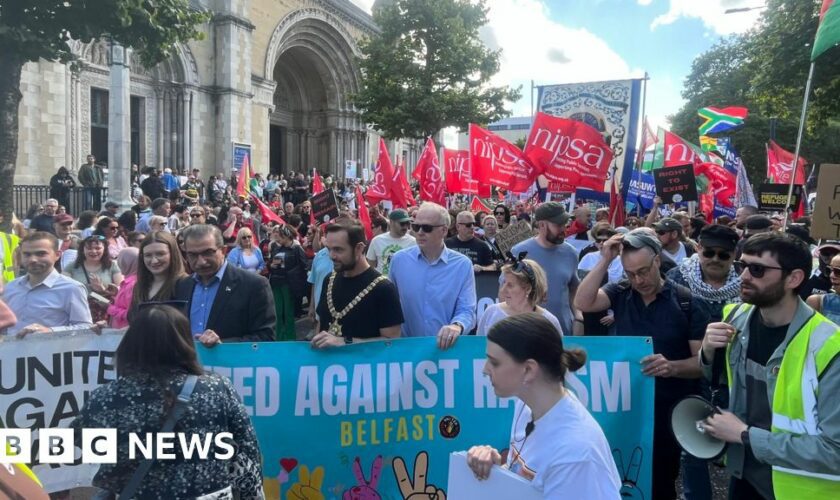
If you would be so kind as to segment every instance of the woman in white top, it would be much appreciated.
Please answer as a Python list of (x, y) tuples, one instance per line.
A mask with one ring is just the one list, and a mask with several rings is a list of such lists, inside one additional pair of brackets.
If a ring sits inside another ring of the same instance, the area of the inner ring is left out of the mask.
[(494, 324), (509, 316), (530, 312), (536, 312), (546, 317), (563, 336), (562, 329), (557, 318), (550, 312), (537, 304), (544, 303), (548, 288), (546, 274), (538, 263), (530, 259), (525, 259), (524, 255), (516, 262), (502, 267), (503, 280), (499, 292), (499, 298), (501, 302), (489, 306), (479, 320), (477, 331), (477, 335), (487, 335), (487, 333)]
[(609, 445), (600, 427), (572, 392), (566, 389), (563, 382), (567, 371), (575, 371), (585, 364), (586, 354), (580, 349), (564, 350), (561, 335), (543, 315), (532, 312), (509, 317), (497, 323), (488, 333), (484, 373), (489, 376), (496, 395), (500, 397), (517, 397), (506, 464), (498, 451), (490, 446), (475, 446), (468, 451), (468, 463), (478, 479), (487, 479), (493, 465), (503, 465), (526, 479), (548, 499), (566, 498), (597, 499), (619, 499), (621, 482)]

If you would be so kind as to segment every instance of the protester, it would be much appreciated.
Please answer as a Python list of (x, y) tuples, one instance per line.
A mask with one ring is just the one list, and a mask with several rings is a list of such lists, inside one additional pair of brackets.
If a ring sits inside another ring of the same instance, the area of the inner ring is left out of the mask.
[(683, 241), (683, 227), (681, 223), (673, 218), (667, 217), (662, 219), (654, 225), (654, 229), (658, 237), (662, 247), (661, 254), (668, 256), (678, 267), (685, 258), (692, 256), (696, 252), (693, 246)]
[(103, 210), (99, 214), (100, 217), (104, 216), (107, 217), (117, 218), (117, 214), (119, 209), (119, 204), (113, 201), (107, 201), (104, 205)]
[(109, 325), (113, 328), (123, 328), (128, 326), (128, 314), (131, 308), (134, 289), (137, 279), (138, 259), (139, 250), (133, 247), (129, 247), (122, 250), (117, 257), (116, 261), (121, 273), (124, 278), (119, 287), (119, 290), (113, 302), (108, 308)]
[(840, 253), (837, 253), (832, 259), (827, 267), (833, 293), (819, 294), (811, 295), (806, 301), (808, 305), (825, 316), (836, 324), (840, 325)]
[(456, 216), (456, 235), (445, 240), (446, 247), (464, 255), (472, 262), (474, 272), (478, 272), (495, 270), (495, 265), (493, 261), (493, 253), (490, 245), (475, 236), (476, 219), (471, 211), (461, 211)]
[(531, 217), (528, 211), (524, 202), (522, 201), (517, 201), (514, 206), (515, 212), (514, 214), (518, 222), (519, 221), (523, 221), (531, 223)]
[(128, 232), (126, 239), (129, 246), (138, 248), (139, 249), (146, 236), (145, 234), (137, 232)]
[(222, 232), (225, 244), (229, 248), (235, 247), (236, 236), (243, 227), (246, 227), (252, 231), (254, 230), (253, 221), (245, 218), (243, 209), (237, 206), (232, 206), (228, 212), (226, 221), (219, 227)]
[(43, 205), (44, 209), (43, 213), (36, 215), (31, 221), (28, 227), (29, 231), (42, 231), (52, 233), (54, 232), (54, 217), (59, 206), (58, 200), (51, 198), (45, 201)]
[(400, 250), (416, 245), (416, 241), (414, 236), (407, 234), (411, 223), (411, 220), (406, 211), (399, 209), (391, 211), (388, 217), (388, 232), (375, 236), (370, 242), (366, 257), (371, 266), (375, 267), (378, 272), (387, 276), (390, 269), (390, 262), (393, 255)]
[[(140, 217), (136, 226), (135, 230), (139, 232), (148, 233), (152, 231), (151, 224), (151, 218), (154, 216), (158, 216), (163, 218), (163, 226), (165, 227), (170, 211), (171, 201), (165, 198), (157, 198), (150, 204), (151, 212), (147, 213)], [(157, 230), (162, 230), (162, 228), (158, 228)]]
[(254, 236), (252, 231), (246, 227), (242, 227), (236, 237), (236, 246), (227, 254), (227, 261), (234, 266), (248, 271), (254, 273), (261, 273), (265, 270), (266, 266), (262, 253), (258, 247), (254, 244)]
[(179, 282), (184, 281), (186, 287), (189, 283), (189, 279), (185, 273), (183, 260), (175, 239), (171, 234), (164, 232), (157, 232), (147, 235), (139, 247), (140, 258), (138, 263), (137, 278), (132, 297), (132, 310), (137, 310), (141, 304), (148, 302), (165, 302), (173, 300), (176, 296), (176, 290)]
[(59, 253), (62, 254), (69, 250), (76, 250), (78, 246), (79, 237), (72, 233), (72, 227), (74, 220), (72, 216), (68, 214), (59, 214), (54, 217), (54, 234), (56, 235), (59, 242)]
[(159, 215), (153, 215), (147, 219), (149, 228), (149, 234), (156, 232), (169, 232), (167, 225), (167, 218)]
[(326, 277), (334, 271), (334, 265), (329, 253), (323, 229), (315, 226), (313, 237), (313, 248), (316, 252), (313, 258), (310, 270), (307, 277), (307, 281), (311, 286), (308, 315), (313, 320), (317, 320), (317, 309), (321, 296), (321, 289)]
[(275, 227), (276, 243), (270, 248), (269, 271), (269, 278), (273, 295), (274, 310), (277, 320), (274, 338), (277, 340), (292, 341), (296, 340), (295, 320), (296, 316), (296, 304), (306, 293), (306, 257), (302, 248), (297, 242), (297, 234), (295, 230), (287, 225)]
[(483, 235), (482, 239), (490, 245), (492, 253), (492, 257), (496, 268), (498, 268), (500, 263), (504, 260), (504, 256), (498, 244), (497, 236), (499, 227), (498, 219), (492, 215), (486, 215), (482, 222)]
[[(119, 443), (128, 443), (130, 434), (160, 433), (163, 423), (172, 412), (177, 396), (186, 396), (188, 408), (174, 423), (179, 432), (217, 435), (224, 432), (232, 434), (234, 457), (228, 460), (215, 458), (213, 453), (201, 460), (184, 458), (181, 451), (172, 451), (179, 457), (174, 460), (157, 460), (141, 480), (134, 494), (125, 494), (131, 498), (194, 498), (204, 495), (221, 498), (262, 499), (262, 458), (253, 424), (229, 378), (204, 371), (198, 359), (190, 333), (190, 324), (186, 317), (170, 306), (153, 306), (139, 311), (126, 332), (116, 352), (117, 379), (94, 390), (71, 426), (76, 432), (76, 442), (81, 442), (83, 429), (98, 428), (116, 428)], [(93, 485), (121, 498), (137, 467), (137, 460), (129, 458), (127, 446), (118, 446), (116, 463), (102, 463), (93, 479)]]
[(353, 343), (399, 337), (403, 319), (398, 292), (390, 280), (371, 266), (365, 258), (365, 236), (363, 227), (358, 222), (340, 221), (326, 227), (326, 245), (335, 270), (323, 281), (317, 311), (319, 322), (318, 332), (310, 342), (315, 349), (341, 346)]
[(508, 264), (502, 267), (503, 281), (499, 291), (500, 302), (488, 306), (479, 320), (476, 335), (486, 336), (493, 325), (507, 317), (528, 312), (538, 312), (547, 318), (562, 336), (563, 332), (558, 319), (551, 313), (539, 305), (545, 301), (548, 286), (545, 272), (540, 265), (531, 259), (523, 258), (512, 264)]
[(757, 207), (747, 205), (743, 205), (738, 208), (736, 212), (735, 221), (736, 225), (739, 229), (743, 229), (743, 227), (748, 217), (758, 214), (758, 210)]
[(390, 277), (398, 289), (404, 318), (402, 333), (404, 337), (437, 336), (439, 348), (446, 349), (451, 347), (461, 335), (468, 333), (475, 325), (476, 290), (472, 263), (463, 255), (445, 247), (444, 238), (451, 219), (445, 207), (426, 201), (417, 212), (411, 227), (416, 236), (417, 245), (397, 252), (391, 259)]
[(142, 181), (140, 185), (144, 195), (153, 200), (161, 198), (166, 198), (166, 192), (164, 184), (160, 177), (157, 169), (152, 168), (149, 173), (149, 177)]
[(96, 224), (93, 234), (104, 237), (108, 247), (108, 251), (111, 259), (115, 260), (121, 250), (129, 246), (119, 233), (120, 229), (118, 222), (114, 219), (110, 217), (102, 217)]
[(835, 256), (840, 255), (840, 240), (826, 240), (816, 249), (814, 253), (817, 258), (817, 269), (805, 283), (800, 292), (800, 297), (804, 300), (812, 295), (819, 294), (831, 293), (833, 286), (830, 277), (831, 273), (830, 268), (830, 263)]
[(137, 214), (131, 210), (127, 210), (120, 215), (117, 221), (121, 235), (127, 236), (130, 232), (135, 232), (137, 221)]
[[(597, 222), (590, 231), (594, 243), (580, 252), (580, 261), (577, 268), (579, 277), (583, 278), (602, 258), (601, 250), (605, 242), (617, 233), (607, 222)], [(624, 271), (620, 259), (615, 259), (610, 264), (608, 270), (608, 282), (619, 282), (623, 277)]]
[(54, 267), (59, 258), (57, 238), (50, 233), (36, 231), (23, 238), (20, 244), (21, 265), (27, 271), (25, 275), (14, 280), (6, 285), (2, 298), (17, 317), (17, 323), (7, 329), (6, 334), (21, 336), (36, 332), (49, 332), (52, 328), (93, 324), (88, 306), (86, 289), (80, 283), (58, 273)]
[[(487, 359), (483, 373), (489, 376), (497, 397), (515, 397), (514, 417), (505, 465), (509, 470), (526, 479), (547, 499), (562, 498), (570, 495), (587, 499), (619, 499), (622, 484), (609, 445), (601, 428), (574, 394), (565, 388), (565, 378), (568, 371), (575, 372), (585, 364), (586, 354), (580, 349), (566, 350), (555, 326), (541, 314), (531, 312), (507, 318), (495, 324), (487, 335)], [(478, 479), (487, 479), (493, 465), (502, 465), (502, 455), (495, 449), (487, 445), (472, 447), (467, 453), (467, 463)]]
[(725, 321), (708, 324), (703, 342), (700, 363), (707, 378), (711, 378), (711, 365), (719, 355), (724, 355), (730, 395), (729, 410), (714, 414), (699, 425), (702, 431), (728, 443), (726, 462), (730, 478), (729, 498), (833, 498), (837, 496), (837, 479), (840, 475), (840, 412), (835, 398), (840, 388), (840, 364), (835, 362), (840, 351), (840, 328), (815, 312), (796, 295), (812, 270), (812, 257), (805, 243), (792, 235), (774, 232), (750, 237), (743, 247), (741, 262), (743, 267), (741, 293), (742, 304), (727, 305), (724, 310)]
[(192, 225), (182, 231), (188, 264), (194, 272), (191, 280), (181, 280), (176, 286), (176, 298), (189, 302), (191, 332), (205, 347), (212, 347), (221, 342), (252, 341), (269, 341), (273, 339), (273, 331), (276, 320), (269, 283), (264, 277), (226, 265), (223, 252), (224, 243), (221, 232), (217, 227), (208, 225)]
[[(579, 282), (576, 270), (578, 264), (577, 251), (569, 245), (564, 245), (564, 232), (569, 216), (562, 204), (557, 202), (546, 202), (537, 207), (534, 219), (538, 232), (537, 236), (519, 243), (512, 248), (512, 255), (517, 256), (523, 252), (527, 252), (528, 257), (536, 262), (546, 271), (548, 283), (547, 309), (559, 319), (563, 332), (573, 332), (572, 326), (573, 318), (577, 318), (573, 312), (572, 306)], [(582, 317), (576, 321), (583, 322)]]
[(108, 250), (108, 242), (103, 236), (95, 235), (82, 241), (76, 261), (64, 268), (63, 274), (77, 281), (87, 288), (88, 302), (94, 322), (105, 320), (107, 316), (107, 309), (111, 301), (119, 291), (119, 286), (123, 278), (117, 263), (112, 259)]
[[(641, 369), (645, 375), (657, 377), (654, 406), (654, 422), (653, 463), (657, 464), (653, 471), (652, 496), (654, 500), (676, 498), (675, 481), (679, 473), (681, 451), (670, 429), (670, 410), (682, 398), (699, 391), (697, 380), (702, 374), (694, 357), (699, 350), (704, 330), (709, 321), (708, 307), (702, 299), (691, 296), (691, 291), (662, 277), (659, 270), (662, 246), (659, 240), (643, 229), (637, 229), (626, 234), (614, 236), (603, 245), (601, 252), (603, 257), (581, 283), (574, 303), (582, 312), (614, 311), (613, 331), (618, 335), (652, 337), (654, 354), (641, 359)], [(609, 265), (619, 254), (628, 280), (600, 287)]]
[(506, 205), (502, 204), (498, 204), (494, 209), (493, 213), (497, 220), (499, 230), (506, 228), (510, 224), (511, 220), (511, 214), (510, 210)]
[(741, 255), (742, 249), (748, 239), (753, 236), (764, 233), (773, 231), (773, 224), (771, 219), (765, 215), (757, 214), (746, 217), (743, 224), (743, 232), (742, 239), (739, 243), (736, 249), (736, 259), (739, 259)]

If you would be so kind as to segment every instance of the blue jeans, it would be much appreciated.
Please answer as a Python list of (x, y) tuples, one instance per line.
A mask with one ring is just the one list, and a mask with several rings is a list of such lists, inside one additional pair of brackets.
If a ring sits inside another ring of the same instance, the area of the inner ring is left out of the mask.
[(685, 500), (712, 500), (712, 493), (708, 465), (708, 461), (699, 459), (683, 451), (681, 458), (683, 469), (683, 476), (682, 480)]

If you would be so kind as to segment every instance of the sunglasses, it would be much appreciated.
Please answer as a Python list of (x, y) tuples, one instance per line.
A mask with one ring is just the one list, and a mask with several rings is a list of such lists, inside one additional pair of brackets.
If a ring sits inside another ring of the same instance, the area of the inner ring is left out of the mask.
[(606, 242), (609, 238), (596, 238), (595, 241), (597, 243), (602, 244)]
[(762, 278), (765, 274), (768, 269), (775, 269), (785, 271), (786, 269), (781, 267), (771, 266), (767, 266), (762, 264), (754, 263), (749, 263), (741, 261), (735, 261), (734, 263), (741, 269), (747, 269), (751, 275), (756, 278)]
[(471, 228), (476, 224), (472, 222), (468, 222), (466, 223), (459, 223), (457, 224), (462, 225), (468, 228)]
[(106, 239), (104, 236), (100, 235), (93, 235), (89, 237), (86, 239), (89, 241), (105, 241)]
[(203, 214), (199, 213), (193, 213), (189, 215), (191, 216), (189, 217), (193, 218), (197, 218), (203, 216)]
[(422, 232), (426, 233), (430, 233), (436, 228), (445, 226), (439, 224), (435, 225), (429, 224), (415, 224), (411, 223), (411, 229), (416, 233)]
[(240, 238), (245, 239), (252, 239), (252, 236), (250, 235), (244, 235)]
[(657, 229), (656, 234), (661, 236), (671, 232), (671, 230), (658, 230)]
[(722, 251), (716, 251), (709, 249), (703, 251), (702, 256), (708, 259), (714, 258), (716, 255), (719, 260), (724, 261), (729, 260), (732, 256), (732, 252)]
[(827, 269), (829, 270), (829, 274), (836, 277), (840, 277), (840, 267), (831, 267), (831, 266)]

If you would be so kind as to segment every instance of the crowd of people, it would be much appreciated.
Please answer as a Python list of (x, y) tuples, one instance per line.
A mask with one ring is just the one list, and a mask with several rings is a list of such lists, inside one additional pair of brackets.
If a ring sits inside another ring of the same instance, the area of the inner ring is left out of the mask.
[[(118, 353), (119, 384), (162, 387), (175, 396), (188, 375), (199, 376), (195, 394), (215, 394), (238, 428), (243, 465), (229, 482), (209, 481), (206, 486), (170, 481), (162, 470), (142, 491), (154, 495), (163, 484), (194, 496), (233, 486), (244, 498), (259, 497), (260, 462), (252, 427), (226, 381), (202, 374), (192, 342), (209, 347), (231, 342), (308, 341), (315, 350), (398, 337), (435, 337), (441, 350), (451, 348), (461, 336), (475, 334), (488, 337), (486, 372), (499, 396), (518, 396), (507, 466), (534, 481), (547, 498), (558, 498), (561, 492), (589, 492), (585, 498), (617, 498), (620, 481), (602, 430), (563, 383), (564, 374), (583, 366), (585, 353), (563, 350), (563, 335), (652, 336), (654, 354), (641, 360), (641, 372), (656, 379), (652, 499), (676, 499), (676, 481), (682, 467), (683, 493), (688, 500), (712, 498), (708, 463), (682, 452), (670, 428), (670, 409), (688, 395), (709, 395), (711, 362), (725, 355), (730, 389), (728, 408), (704, 422), (706, 432), (727, 442), (731, 498), (773, 498), (793, 491), (836, 492), (840, 481), (840, 410), (826, 398), (840, 383), (840, 327), (840, 241), (815, 242), (809, 235), (807, 218), (788, 225), (752, 207), (741, 207), (733, 220), (655, 206), (647, 217), (632, 216), (615, 225), (607, 208), (584, 203), (568, 210), (564, 204), (496, 196), (492, 211), (473, 212), (455, 200), (451, 209), (429, 202), (398, 208), (370, 205), (370, 229), (361, 224), (353, 179), (323, 181), (338, 196), (340, 217), (321, 225), (312, 216), (310, 179), (306, 175), (253, 177), (249, 197), (237, 197), (237, 176), (213, 175), (205, 182), (196, 168), (183, 179), (166, 169), (161, 176), (154, 168), (135, 175), (135, 206), (125, 211), (108, 201), (99, 212), (65, 213), (59, 199), (49, 199), (1, 238), (4, 291), (6, 335), (24, 336), (73, 328), (130, 325)], [(143, 402), (160, 394), (152, 390), (148, 396), (121, 402), (140, 428), (150, 432), (170, 408), (163, 401), (153, 414), (143, 413)], [(477, 314), (476, 275), (499, 272), (498, 302)], [(121, 386), (97, 390), (80, 415), (80, 425), (112, 426), (96, 414)], [(468, 461), (478, 477), (486, 477), (492, 464), (503, 464), (499, 451), (481, 445), (470, 451)], [(132, 471), (119, 467), (99, 470), (96, 485), (120, 493)], [(499, 233), (521, 220), (530, 225), (534, 235), (504, 250)], [(207, 477), (220, 477), (214, 465), (206, 468)]]

